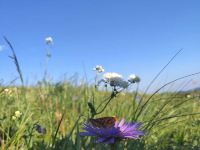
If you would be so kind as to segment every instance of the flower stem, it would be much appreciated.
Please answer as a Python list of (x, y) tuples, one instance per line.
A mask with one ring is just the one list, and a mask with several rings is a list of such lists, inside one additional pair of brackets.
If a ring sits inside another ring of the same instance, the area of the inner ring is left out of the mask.
[(117, 144), (111, 144), (110, 146), (110, 150), (117, 150)]

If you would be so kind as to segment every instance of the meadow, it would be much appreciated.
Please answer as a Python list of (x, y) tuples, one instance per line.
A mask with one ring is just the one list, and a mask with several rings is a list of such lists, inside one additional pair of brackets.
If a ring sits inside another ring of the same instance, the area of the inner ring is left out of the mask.
[[(55, 85), (49, 85), (25, 88), (9, 87), (9, 91), (2, 88), (1, 97), (1, 110), (0, 116), (1, 122), (0, 128), (1, 138), (1, 149), (101, 149), (110, 147), (104, 144), (95, 144), (91, 138), (80, 138), (78, 135), (82, 127), (83, 122), (86, 121), (90, 113), (87, 105), (89, 98), (95, 98), (95, 104), (97, 105), (101, 102), (103, 98), (110, 95), (110, 92), (95, 91), (94, 88), (83, 85), (77, 87), (69, 83), (59, 83)], [(185, 94), (173, 93), (163, 93), (155, 96), (137, 120), (146, 124), (149, 121), (154, 122), (155, 125), (149, 127), (145, 134), (145, 136), (138, 140), (125, 140), (118, 143), (118, 149), (199, 149), (200, 145), (199, 133), (200, 131), (200, 123), (199, 116), (195, 113), (200, 113), (199, 106), (199, 97), (193, 97), (187, 98)], [(108, 116), (112, 116), (116, 115), (120, 118), (126, 118), (126, 120), (132, 120), (137, 106), (137, 103), (134, 98), (135, 93), (124, 93), (113, 99), (112, 104), (108, 106), (104, 112), (97, 117)], [(45, 134), (37, 132), (34, 127), (36, 123), (46, 129), (46, 133)], [(15, 111), (19, 111), (23, 113), (19, 119), (13, 120), (12, 117), (15, 113)], [(64, 114), (61, 124), (59, 125), (62, 115)], [(57, 128), (58, 132), (56, 138), (54, 138)], [(149, 95), (145, 95), (146, 98)], [(163, 108), (161, 112), (159, 110)]]
[[(7, 41), (13, 53), (12, 59), (14, 60), (22, 84), (17, 86), (12, 86), (12, 84), (5, 85), (1, 85), (0, 90), (0, 146), (2, 150), (12, 150), (17, 149), (24, 150), (28, 149), (38, 150), (51, 149), (62, 150), (67, 149), (71, 150), (76, 149), (85, 149), (89, 150), (96, 149), (108, 149), (161, 150), (196, 150), (200, 149), (200, 140), (199, 136), (200, 130), (200, 91), (182, 92), (180, 89), (173, 92), (160, 92), (166, 87), (177, 81), (186, 79), (188, 77), (192, 77), (199, 73), (184, 76), (167, 83), (160, 87), (152, 93), (144, 92), (140, 92), (138, 88), (140, 80), (136, 77), (134, 81), (122, 81), (120, 76), (116, 74), (109, 74), (102, 80), (98, 80), (97, 76), (102, 72), (98, 70), (99, 65), (96, 68), (96, 77), (93, 84), (88, 84), (87, 82), (74, 78), (59, 82), (53, 83), (45, 79), (32, 86), (27, 86), (23, 85), (23, 75), (21, 72), (16, 55), (9, 41)], [(116, 116), (120, 121), (123, 117), (127, 122), (136, 122), (141, 123), (140, 130), (145, 134), (134, 139), (124, 138), (117, 138), (116, 142), (107, 145), (104, 141), (96, 144), (95, 137), (80, 136), (80, 133), (83, 132), (83, 124), (93, 118), (109, 117)], [(162, 71), (151, 81), (155, 81)], [(111, 75), (115, 75), (112, 79)]]

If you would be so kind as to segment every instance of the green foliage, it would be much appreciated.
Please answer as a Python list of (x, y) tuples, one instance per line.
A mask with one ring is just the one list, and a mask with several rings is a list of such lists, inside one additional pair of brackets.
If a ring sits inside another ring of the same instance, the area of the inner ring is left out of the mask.
[[(108, 91), (99, 91), (92, 87), (90, 87), (85, 84), (78, 86), (68, 83), (59, 83), (55, 84), (43, 83), (34, 87), (8, 87), (6, 92), (2, 86), (0, 97), (0, 140), (2, 149), (61, 149), (106, 149), (110, 148), (109, 145), (99, 144), (95, 144), (93, 138), (81, 138), (77, 135), (81, 130), (83, 122), (87, 121), (88, 118), (91, 113), (95, 113), (95, 108), (100, 105), (105, 98), (110, 96), (112, 93)], [(199, 97), (188, 98), (182, 93), (157, 93), (148, 103), (144, 108), (139, 117), (135, 121), (136, 109), (140, 110), (143, 105), (151, 95), (145, 94), (140, 106), (136, 98), (135, 93), (126, 92), (124, 93), (120, 93), (112, 99), (105, 110), (100, 114), (98, 114), (94, 117), (111, 116), (116, 116), (120, 118), (126, 118), (126, 120), (143, 122), (143, 127), (142, 128), (145, 132), (145, 136), (139, 140), (127, 140), (119, 142), (117, 146), (118, 149), (171, 149), (200, 149), (200, 144), (199, 134), (200, 132), (200, 122), (198, 113), (200, 113)], [(46, 129), (46, 134), (42, 134), (36, 131), (34, 125), (37, 123)], [(15, 113), (16, 110), (22, 112), (22, 116), (13, 121), (12, 117)], [(137, 97), (143, 97), (140, 93), (137, 92)], [(62, 115), (63, 119), (61, 123), (60, 122)]]

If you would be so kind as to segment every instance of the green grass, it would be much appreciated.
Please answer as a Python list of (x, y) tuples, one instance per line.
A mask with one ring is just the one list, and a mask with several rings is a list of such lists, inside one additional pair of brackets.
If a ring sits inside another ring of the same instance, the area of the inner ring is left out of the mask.
[[(72, 83), (45, 84), (43, 83), (33, 87), (7, 87), (9, 92), (4, 90), (5, 87), (1, 87), (0, 92), (0, 127), (1, 149), (34, 149), (38, 150), (49, 149), (106, 149), (110, 148), (109, 145), (99, 144), (95, 144), (93, 138), (81, 138), (77, 135), (82, 129), (82, 125), (90, 116), (90, 110), (88, 107), (88, 102), (91, 102), (95, 108), (107, 97), (111, 96), (111, 92), (101, 91), (97, 90), (91, 86), (84, 84), (75, 87)], [(138, 102), (134, 98), (136, 93), (124, 92), (118, 95), (113, 99), (111, 101), (103, 112), (95, 117), (112, 116), (116, 116), (119, 118), (124, 118), (129, 121), (137, 121), (143, 123), (142, 129), (145, 130), (145, 136), (138, 140), (127, 140), (119, 142), (117, 146), (118, 149), (157, 149), (179, 149), (183, 150), (200, 149), (200, 137), (199, 139), (200, 127), (200, 101), (199, 97), (188, 98), (182, 93), (158, 93), (154, 95), (146, 105), (144, 105), (151, 95), (149, 94), (145, 94), (138, 108)], [(46, 134), (39, 134), (35, 129), (33, 125), (37, 123), (46, 128)], [(17, 110), (21, 111), (24, 114), (19, 118), (12, 121), (12, 117)], [(59, 127), (59, 124), (59, 123), (63, 114), (63, 119)], [(137, 93), (141, 97), (142, 97), (142, 93)], [(58, 128), (58, 131), (55, 139), (56, 131)], [(145, 106), (140, 113), (142, 106)]]

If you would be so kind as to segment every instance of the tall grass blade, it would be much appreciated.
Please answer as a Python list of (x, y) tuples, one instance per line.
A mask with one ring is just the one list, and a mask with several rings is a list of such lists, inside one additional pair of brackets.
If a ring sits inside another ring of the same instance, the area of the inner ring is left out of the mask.
[(12, 52), (12, 56), (9, 56), (14, 62), (15, 65), (20, 78), (22, 85), (24, 85), (24, 81), (21, 69), (19, 63), (19, 62), (14, 49), (12, 45), (8, 39), (4, 36), (5, 37), (3, 37), (6, 42), (10, 48)]

